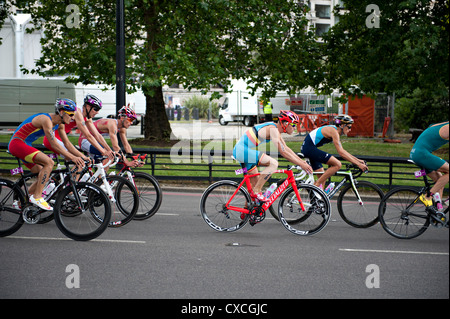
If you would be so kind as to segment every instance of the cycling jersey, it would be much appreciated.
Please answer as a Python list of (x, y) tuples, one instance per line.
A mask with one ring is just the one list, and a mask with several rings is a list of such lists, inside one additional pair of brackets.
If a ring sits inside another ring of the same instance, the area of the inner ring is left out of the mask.
[[(35, 127), (32, 123), (32, 120), (36, 117), (42, 115), (46, 115), (51, 119), (50, 114), (46, 113), (39, 113), (29, 117), (22, 123), (19, 126), (15, 131), (9, 143), (8, 148), (9, 152), (14, 156), (20, 158), (24, 163), (27, 168), (31, 169), (35, 165), (34, 160), (36, 156), (40, 151), (35, 148), (31, 146), (34, 141), (41, 137), (45, 135), (44, 129)], [(59, 127), (56, 125), (51, 129), (54, 131)]]
[(268, 122), (256, 126), (246, 131), (239, 141), (238, 141), (233, 150), (233, 156), (236, 160), (240, 162), (243, 168), (246, 168), (248, 172), (258, 166), (262, 156), (265, 154), (257, 150), (253, 149), (259, 145), (270, 141), (270, 139), (262, 139), (258, 136), (258, 132), (263, 128), (267, 126), (271, 125), (276, 127), (276, 124), (272, 122)]
[(442, 138), (439, 133), (440, 129), (444, 126), (449, 125), (449, 121), (436, 125), (432, 124), (419, 136), (414, 145), (412, 149), (410, 154), (410, 158), (418, 165), (425, 169), (427, 173), (438, 170), (443, 165), (447, 162), (431, 153), (449, 142), (448, 140)]
[(323, 167), (322, 163), (327, 163), (332, 156), (332, 155), (321, 150), (317, 148), (326, 144), (332, 142), (332, 139), (325, 138), (321, 130), (325, 127), (334, 127), (337, 131), (337, 127), (334, 125), (327, 125), (318, 128), (312, 131), (306, 136), (301, 148), (301, 153), (303, 153), (305, 157), (309, 158), (311, 167), (315, 170)]

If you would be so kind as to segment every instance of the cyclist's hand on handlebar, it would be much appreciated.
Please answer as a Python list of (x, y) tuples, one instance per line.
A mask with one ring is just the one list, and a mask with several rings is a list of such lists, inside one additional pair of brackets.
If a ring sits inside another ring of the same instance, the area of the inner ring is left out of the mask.
[(313, 172), (313, 170), (311, 166), (305, 161), (301, 161), (299, 166), (305, 171), (309, 174), (312, 174)]
[(81, 157), (75, 156), (71, 159), (74, 164), (80, 169), (81, 169), (85, 166), (85, 162), (83, 158)]
[(365, 173), (369, 172), (367, 171), (369, 170), (367, 165), (365, 161), (359, 160), (359, 163), (357, 164), (360, 169)]

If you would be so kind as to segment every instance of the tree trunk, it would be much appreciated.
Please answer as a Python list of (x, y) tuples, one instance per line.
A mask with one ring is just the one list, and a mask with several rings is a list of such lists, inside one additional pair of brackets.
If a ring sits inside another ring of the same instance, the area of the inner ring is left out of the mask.
[(168, 141), (170, 138), (171, 133), (171, 129), (165, 109), (165, 106), (163, 97), (162, 86), (150, 88), (149, 90), (153, 90), (153, 92), (143, 91), (146, 99), (146, 107), (144, 135), (145, 139), (163, 141), (163, 140)]

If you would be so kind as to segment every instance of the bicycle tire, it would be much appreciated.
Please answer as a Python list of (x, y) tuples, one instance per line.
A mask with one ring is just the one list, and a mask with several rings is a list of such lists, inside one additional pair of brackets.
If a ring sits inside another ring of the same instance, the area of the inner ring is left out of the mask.
[(250, 215), (236, 211), (229, 210), (225, 208), (225, 204), (229, 201), (231, 197), (235, 192), (238, 187), (239, 189), (232, 201), (229, 203), (233, 206), (243, 208), (251, 206), (251, 199), (249, 194), (244, 188), (240, 187), (238, 183), (231, 181), (219, 181), (209, 186), (202, 195), (200, 202), (200, 209), (202, 217), (207, 224), (216, 231), (227, 232), (232, 232), (240, 229), (246, 225)]
[(382, 199), (379, 206), (379, 219), (382, 226), (386, 232), (394, 237), (401, 239), (411, 239), (420, 235), (428, 228), (430, 221), (428, 214), (425, 209), (425, 205), (419, 200), (413, 203), (421, 193), (412, 187), (398, 187), (388, 192)]
[(156, 214), (160, 207), (163, 199), (163, 194), (159, 183), (156, 178), (149, 174), (144, 172), (133, 172), (134, 176), (133, 178), (134, 182), (134, 186), (137, 191), (139, 199), (139, 208), (134, 217), (135, 220), (144, 220), (149, 218)]
[(278, 208), (278, 213), (279, 219), (285, 228), (292, 233), (297, 235), (306, 236), (316, 234), (325, 228), (329, 221), (331, 216), (331, 207), (329, 199), (323, 190), (311, 184), (298, 184), (297, 187), (302, 201), (306, 211), (302, 211), (296, 195), (293, 188), (290, 188), (281, 196)]
[(80, 196), (82, 207), (79, 207), (73, 196), (71, 186), (67, 187), (61, 191), (56, 199), (54, 210), (54, 218), (57, 226), (63, 234), (72, 239), (78, 241), (86, 241), (94, 239), (101, 235), (107, 228), (109, 224), (111, 216), (111, 205), (108, 197), (97, 185), (89, 183), (78, 182), (74, 186)]
[(351, 183), (345, 185), (341, 191), (337, 200), (337, 205), (338, 211), (342, 219), (348, 224), (357, 228), (367, 228), (377, 224), (379, 220), (378, 213), (378, 207), (380, 202), (384, 195), (384, 192), (376, 184), (366, 181), (359, 181), (355, 180), (355, 186), (362, 201), (362, 204), (359, 203)]
[[(110, 222), (109, 227), (120, 227), (125, 225), (131, 221), (134, 217), (139, 207), (139, 198), (136, 189), (132, 183), (127, 179), (123, 177), (115, 175), (109, 175), (105, 177), (107, 181), (113, 188), (113, 192), (116, 202), (111, 204), (111, 218)], [(95, 182), (96, 185), (101, 187), (104, 182), (100, 179)]]
[[(0, 179), (0, 237), (5, 237), (10, 235), (14, 233), (20, 229), (24, 222), (22, 216), (22, 212), (20, 208), (25, 206), (25, 196), (21, 190), (11, 181), (5, 179)], [(19, 203), (19, 209), (13, 206)], [(15, 203), (14, 201), (19, 201)]]

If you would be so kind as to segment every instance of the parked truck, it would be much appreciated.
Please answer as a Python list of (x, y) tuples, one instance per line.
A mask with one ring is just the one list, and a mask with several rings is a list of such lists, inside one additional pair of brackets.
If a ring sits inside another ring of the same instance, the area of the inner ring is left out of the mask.
[[(219, 123), (222, 125), (226, 125), (230, 122), (241, 122), (247, 126), (252, 126), (257, 123), (265, 122), (265, 115), (263, 111), (263, 105), (260, 94), (252, 95), (249, 92), (237, 90), (224, 95), (223, 101), (220, 105), (219, 114)], [(280, 110), (290, 110), (289, 95), (285, 94), (277, 94), (277, 96), (270, 99), (273, 107), (272, 113), (272, 117), (276, 120)]]

